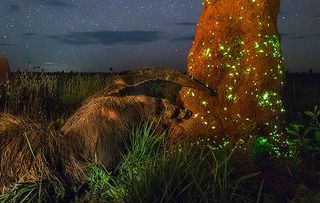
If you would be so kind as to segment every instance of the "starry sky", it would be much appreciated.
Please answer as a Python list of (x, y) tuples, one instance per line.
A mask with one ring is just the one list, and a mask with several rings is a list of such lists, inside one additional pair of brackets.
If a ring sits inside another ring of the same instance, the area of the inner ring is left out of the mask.
[[(0, 0), (0, 55), (8, 57), (12, 69), (22, 69), (39, 66), (46, 71), (100, 71), (104, 72), (112, 70), (117, 71), (130, 70), (138, 66), (158, 65), (174, 67), (182, 71), (185, 70), (188, 51), (191, 47), (198, 19), (202, 9), (202, 0), (197, 0)], [(282, 39), (282, 48), (285, 59), (286, 69), (292, 72), (297, 71), (309, 71), (309, 69), (320, 72), (320, 0), (282, 0), (278, 24)]]

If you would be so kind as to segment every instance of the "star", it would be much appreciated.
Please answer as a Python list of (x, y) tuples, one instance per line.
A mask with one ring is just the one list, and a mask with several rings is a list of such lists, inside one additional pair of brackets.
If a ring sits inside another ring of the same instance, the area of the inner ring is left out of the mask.
[[(196, 25), (202, 10), (202, 2), (198, 0), (183, 1), (175, 0), (159, 0), (155, 1), (143, 0), (138, 1), (126, 0), (112, 0), (108, 1), (100, 0), (89, 1), (85, 0), (78, 0), (64, 1), (60, 0), (50, 1), (21, 0), (19, 1), (1, 1), (0, 6), (0, 25), (3, 29), (0, 38), (0, 52), (10, 59), (13, 68), (22, 67), (28, 67), (28, 59), (47, 71), (45, 62), (52, 61), (58, 64), (70, 64), (67, 68), (74, 68), (81, 71), (105, 71), (104, 67), (113, 66), (115, 71), (127, 70), (148, 64), (176, 67), (182, 71), (186, 71), (186, 61), (196, 29)], [(286, 61), (286, 68), (291, 71), (302, 71), (309, 67), (320, 71), (319, 60), (317, 55), (320, 44), (319, 34), (320, 30), (320, 0), (302, 0), (298, 1), (282, 0), (281, 10), (278, 23), (280, 32), (282, 36), (282, 48)]]

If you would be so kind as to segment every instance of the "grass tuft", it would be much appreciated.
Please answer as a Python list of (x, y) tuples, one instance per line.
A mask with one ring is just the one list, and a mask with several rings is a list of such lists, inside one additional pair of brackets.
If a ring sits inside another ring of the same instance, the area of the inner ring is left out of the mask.
[(0, 195), (0, 202), (11, 203), (22, 203), (43, 202), (57, 202), (61, 200), (64, 196), (64, 189), (53, 185), (48, 182), (43, 182), (39, 181), (37, 182), (28, 182), (18, 183), (14, 185), (10, 191), (5, 193), (5, 194)]
[(146, 123), (134, 129), (132, 137), (128, 145), (128, 152), (123, 156), (123, 160), (119, 167), (119, 174), (111, 177), (111, 173), (96, 167), (96, 166), (91, 169), (93, 176), (89, 176), (89, 183), (92, 194), (97, 194), (97, 191), (105, 191), (100, 193), (100, 200), (123, 202), (236, 202), (259, 201), (262, 195), (262, 191), (263, 183), (259, 188), (255, 188), (255, 192), (260, 195), (252, 195), (253, 190), (244, 190), (241, 185), (258, 174), (248, 174), (237, 178), (233, 176), (233, 171), (230, 165), (230, 160), (232, 156), (232, 152), (224, 151), (215, 151), (214, 148), (205, 144), (199, 145), (183, 145), (178, 148), (173, 148), (166, 145), (164, 139), (165, 134), (154, 131), (154, 123)]

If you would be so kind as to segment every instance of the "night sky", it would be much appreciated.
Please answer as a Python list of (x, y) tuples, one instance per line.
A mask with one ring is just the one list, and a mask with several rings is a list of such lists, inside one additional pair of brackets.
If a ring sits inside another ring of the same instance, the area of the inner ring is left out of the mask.
[[(109, 71), (111, 67), (116, 71), (129, 70), (138, 66), (159, 65), (174, 67), (180, 70), (185, 70), (187, 55), (192, 43), (197, 21), (202, 11), (202, 0), (196, 0), (67, 0), (0, 0), (0, 54), (8, 58), (13, 69), (39, 66), (46, 71), (70, 70), (79, 71)], [(320, 71), (320, 0), (282, 0), (281, 11), (278, 22), (282, 40), (282, 48), (286, 63), (286, 69), (290, 71), (307, 71), (311, 68), (315, 71)]]

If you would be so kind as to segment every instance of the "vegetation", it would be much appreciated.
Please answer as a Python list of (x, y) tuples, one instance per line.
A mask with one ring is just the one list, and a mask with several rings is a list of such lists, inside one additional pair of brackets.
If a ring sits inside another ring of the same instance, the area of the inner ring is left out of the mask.
[[(287, 128), (289, 157), (275, 157), (272, 146), (262, 137), (258, 137), (247, 145), (242, 143), (241, 147), (235, 148), (228, 145), (216, 148), (214, 143), (206, 140), (199, 140), (193, 143), (185, 143), (178, 146), (172, 146), (166, 143), (165, 133), (155, 131), (156, 123), (151, 121), (133, 129), (131, 138), (127, 145), (127, 152), (123, 154), (122, 161), (115, 171), (108, 171), (97, 161), (91, 164), (90, 170), (85, 181), (81, 187), (71, 187), (73, 191), (67, 191), (61, 186), (44, 179), (36, 182), (18, 182), (9, 189), (0, 188), (0, 202), (84, 202), (89, 200), (93, 202), (234, 202), (320, 202), (320, 196), (320, 110), (316, 107), (311, 111), (307, 111), (304, 122), (289, 124)], [(53, 133), (63, 125), (64, 121), (81, 103), (85, 98), (102, 88), (109, 75), (99, 74), (23, 73), (16, 73), (11, 76), (12, 80), (5, 84), (1, 84), (0, 93), (0, 107), (2, 111), (26, 116), (41, 123), (43, 128), (49, 128)]]
[(287, 131), (292, 137), (292, 144), (298, 149), (306, 150), (312, 153), (319, 154), (320, 152), (320, 120), (319, 122), (320, 116), (320, 109), (318, 109), (318, 105), (317, 107), (316, 105), (313, 111), (306, 111), (305, 114), (308, 118), (307, 120), (308, 122), (304, 124), (299, 124), (295, 123), (291, 124), (290, 125), (287, 129)]
[(0, 108), (5, 111), (14, 114), (18, 114), (27, 116), (38, 121), (47, 122), (55, 121), (66, 117), (78, 107), (85, 98), (93, 94), (103, 87), (106, 82), (110, 77), (106, 74), (99, 74), (91, 73), (93, 74), (77, 73), (58, 73), (18, 72), (11, 75), (10, 81), (0, 86)]
[[(259, 187), (255, 188), (244, 189), (243, 185), (251, 178), (257, 176), (258, 173), (250, 173), (236, 178), (232, 172), (230, 164), (232, 153), (225, 149), (219, 152), (215, 151), (211, 146), (204, 143), (200, 143), (193, 145), (185, 145), (178, 147), (169, 147), (165, 145), (164, 138), (164, 134), (157, 135), (151, 130), (153, 126), (145, 123), (143, 126), (135, 129), (128, 147), (129, 151), (123, 156), (123, 160), (119, 167), (119, 175), (112, 177), (108, 171), (101, 169), (97, 171), (96, 164), (92, 169), (95, 178), (89, 178), (91, 191), (91, 195), (101, 200), (110, 200), (124, 202), (239, 202), (258, 201), (263, 196)], [(96, 194), (96, 188), (104, 189)], [(100, 177), (104, 177), (102, 182)]]

